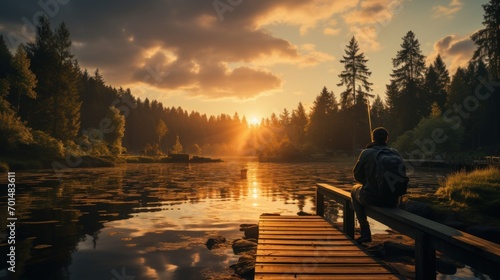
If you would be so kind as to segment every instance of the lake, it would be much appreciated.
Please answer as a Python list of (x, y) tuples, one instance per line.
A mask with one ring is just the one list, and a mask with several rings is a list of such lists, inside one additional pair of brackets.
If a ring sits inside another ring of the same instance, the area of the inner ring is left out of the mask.
[[(205, 245), (208, 237), (217, 234), (225, 237), (230, 241), (243, 237), (238, 226), (243, 223), (257, 223), (260, 213), (276, 213), (293, 215), (300, 211), (315, 213), (315, 183), (322, 182), (349, 189), (353, 182), (351, 169), (353, 163), (260, 163), (252, 159), (228, 159), (220, 163), (198, 164), (130, 164), (112, 168), (72, 169), (59, 177), (51, 170), (16, 173), (16, 271), (14, 279), (183, 279), (215, 279), (233, 274), (228, 265), (236, 263), (239, 257), (233, 254), (231, 247), (210, 251)], [(435, 188), (442, 172), (422, 171), (413, 174), (413, 186)], [(2, 210), (0, 216), (2, 227), (6, 227), (7, 210)], [(8, 253), (4, 233), (1, 248), (3, 257)], [(1, 206), (5, 209), (7, 202), (6, 191), (2, 191)], [(7, 275), (7, 266), (3, 261), (0, 273), (0, 278)], [(385, 231), (384, 225), (374, 224), (374, 233)], [(240, 172), (243, 167), (247, 169), (247, 177), (242, 179)], [(425, 190), (423, 188), (415, 188), (411, 191)]]

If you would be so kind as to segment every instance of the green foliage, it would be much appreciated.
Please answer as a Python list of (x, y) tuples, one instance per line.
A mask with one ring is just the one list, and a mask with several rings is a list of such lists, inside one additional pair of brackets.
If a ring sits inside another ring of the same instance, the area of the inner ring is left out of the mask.
[(478, 170), (468, 173), (462, 171), (448, 176), (445, 181), (440, 184), (440, 187), (435, 194), (447, 200), (447, 203), (466, 211), (470, 209), (480, 209), (485, 215), (496, 216), (500, 215), (500, 169), (491, 167), (483, 170)]
[(478, 60), (482, 60), (488, 62), (488, 66), (494, 80), (498, 80), (500, 77), (500, 34), (499, 30), (500, 22), (500, 6), (497, 0), (490, 0), (488, 3), (483, 5), (484, 13), (484, 20), (483, 22), (484, 28), (477, 31), (471, 36), (471, 38), (477, 46), (477, 48), (474, 53), (473, 59)]
[(111, 105), (108, 110), (107, 116), (103, 121), (105, 127), (102, 127), (103, 131), (104, 137), (108, 145), (109, 149), (113, 155), (120, 155), (122, 152), (122, 140), (124, 135), (125, 127), (125, 116), (121, 115), (119, 110)]
[(159, 148), (159, 146), (156, 142), (154, 145), (152, 145), (148, 143), (144, 149), (144, 155), (149, 156), (160, 156), (161, 154), (161, 152)]
[(51, 28), (49, 20), (45, 17), (40, 17), (36, 29), (36, 37), (35, 42), (28, 43), (27, 51), (31, 62), (31, 69), (38, 79), (38, 83), (36, 88), (37, 96), (36, 102), (27, 100), (25, 105), (33, 109), (27, 110), (21, 114), (21, 118), (29, 120), (30, 126), (34, 129), (43, 131), (52, 136), (63, 141), (75, 139), (78, 134), (80, 127), (80, 109), (81, 103), (78, 88), (80, 74), (80, 70), (70, 51), (71, 49), (71, 41), (69, 37), (69, 32), (64, 23), (60, 24), (54, 31)]
[(90, 130), (83, 134), (82, 138), (79, 143), (79, 149), (82, 149), (82, 153), (89, 156), (107, 156), (111, 154), (108, 147), (108, 143), (105, 142), (102, 136), (102, 131), (95, 129)]
[(36, 93), (33, 89), (36, 87), (37, 81), (36, 77), (30, 69), (30, 61), (27, 56), (25, 49), (22, 45), (19, 45), (15, 54), (12, 60), (13, 75), (9, 75), (9, 77), (11, 92), (17, 99), (17, 112), (19, 112), (21, 103), (21, 97), (25, 96), (32, 99), (36, 99)]
[(454, 153), (458, 151), (463, 140), (464, 128), (462, 127), (455, 128), (448, 122), (444, 120), (437, 106), (433, 110), (434, 114), (427, 118), (423, 118), (416, 127), (415, 129), (407, 131), (397, 139), (393, 146), (404, 155), (419, 159), (441, 157), (448, 154)]
[(62, 158), (65, 153), (64, 145), (61, 141), (52, 137), (46, 133), (42, 131), (35, 131), (31, 134), (33, 134), (33, 144), (29, 146), (30, 154), (36, 154), (37, 158), (46, 159), (53, 159)]
[(172, 148), (171, 153), (178, 154), (180, 154), (184, 152), (183, 149), (183, 147), (181, 143), (180, 144), (180, 139), (178, 134), (176, 137), (176, 141)]
[(161, 118), (158, 122), (158, 124), (156, 127), (156, 133), (158, 137), (158, 144), (160, 148), (161, 151), (162, 144), (161, 143), (164, 138), (168, 132), (168, 129), (165, 123)]
[(0, 97), (0, 135), (3, 135), (0, 138), (0, 151), (3, 151), (5, 153), (11, 153), (17, 151), (20, 145), (27, 145), (33, 143), (33, 136), (30, 129), (25, 125), (15, 113), (12, 109), (9, 103), (2, 97)]
[(414, 137), (414, 131), (412, 130), (408, 130), (403, 134), (398, 137), (397, 138), (392, 144), (393, 148), (394, 148), (399, 151), (402, 155), (404, 157), (413, 151), (417, 149), (415, 143), (413, 142), (415, 138)]

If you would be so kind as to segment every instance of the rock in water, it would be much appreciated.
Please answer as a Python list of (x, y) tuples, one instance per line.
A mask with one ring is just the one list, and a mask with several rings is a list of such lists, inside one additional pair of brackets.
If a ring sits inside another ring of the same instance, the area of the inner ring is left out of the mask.
[(255, 272), (255, 256), (245, 254), (240, 257), (237, 264), (234, 264), (230, 266), (233, 270), (234, 268), (235, 274), (236, 274), (243, 277), (251, 277), (252, 280)]
[(225, 242), (226, 242), (226, 238), (224, 236), (216, 235), (218, 236), (213, 236), (208, 239), (205, 245), (206, 245), (209, 250), (210, 250), (222, 247)]
[(257, 246), (257, 242), (253, 240), (249, 240), (237, 239), (233, 242), (232, 246), (234, 254), (239, 255), (237, 254), (250, 253), (255, 253), (256, 251)]
[(259, 229), (258, 225), (254, 225), (256, 226), (247, 227), (244, 231), (245, 238), (250, 239), (258, 239), (259, 235)]

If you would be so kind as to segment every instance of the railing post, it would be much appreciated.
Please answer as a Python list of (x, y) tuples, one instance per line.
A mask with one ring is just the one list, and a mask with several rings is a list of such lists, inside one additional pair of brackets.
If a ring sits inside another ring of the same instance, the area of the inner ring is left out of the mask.
[(316, 215), (323, 217), (324, 215), (324, 195), (319, 191), (319, 187), (317, 187), (316, 192)]
[(422, 232), (416, 233), (415, 242), (415, 276), (417, 280), (421, 280), (436, 279), (436, 253), (434, 247), (432, 246), (428, 235)]
[(354, 239), (355, 219), (354, 211), (351, 206), (351, 201), (349, 200), (345, 200), (343, 204), (343, 231), (350, 237)]

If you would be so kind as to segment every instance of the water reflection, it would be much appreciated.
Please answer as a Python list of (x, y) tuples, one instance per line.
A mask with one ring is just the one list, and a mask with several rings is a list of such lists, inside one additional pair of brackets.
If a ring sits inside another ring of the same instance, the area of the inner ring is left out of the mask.
[[(115, 168), (97, 169), (76, 169), (65, 173), (61, 182), (52, 171), (17, 173), (16, 206), (18, 221), (16, 248), (16, 273), (10, 279), (118, 279), (133, 276), (137, 279), (202, 279), (218, 274), (232, 274), (227, 266), (238, 261), (231, 248), (211, 251), (204, 246), (209, 235), (220, 234), (230, 240), (240, 238), (239, 223), (256, 223), (259, 215), (265, 213), (295, 214), (300, 211), (314, 213), (315, 183), (320, 182), (330, 183), (340, 187), (350, 187), (352, 182), (351, 166), (341, 166), (330, 163), (290, 164), (263, 163), (233, 160), (215, 164), (170, 164), (128, 165)], [(0, 222), (2, 227), (6, 229), (6, 192), (2, 192)], [(2, 236), (1, 254), (7, 254), (6, 237)], [(0, 277), (6, 276), (6, 263), (1, 263)], [(242, 180), (240, 173), (242, 168), (247, 169), (247, 178)]]

